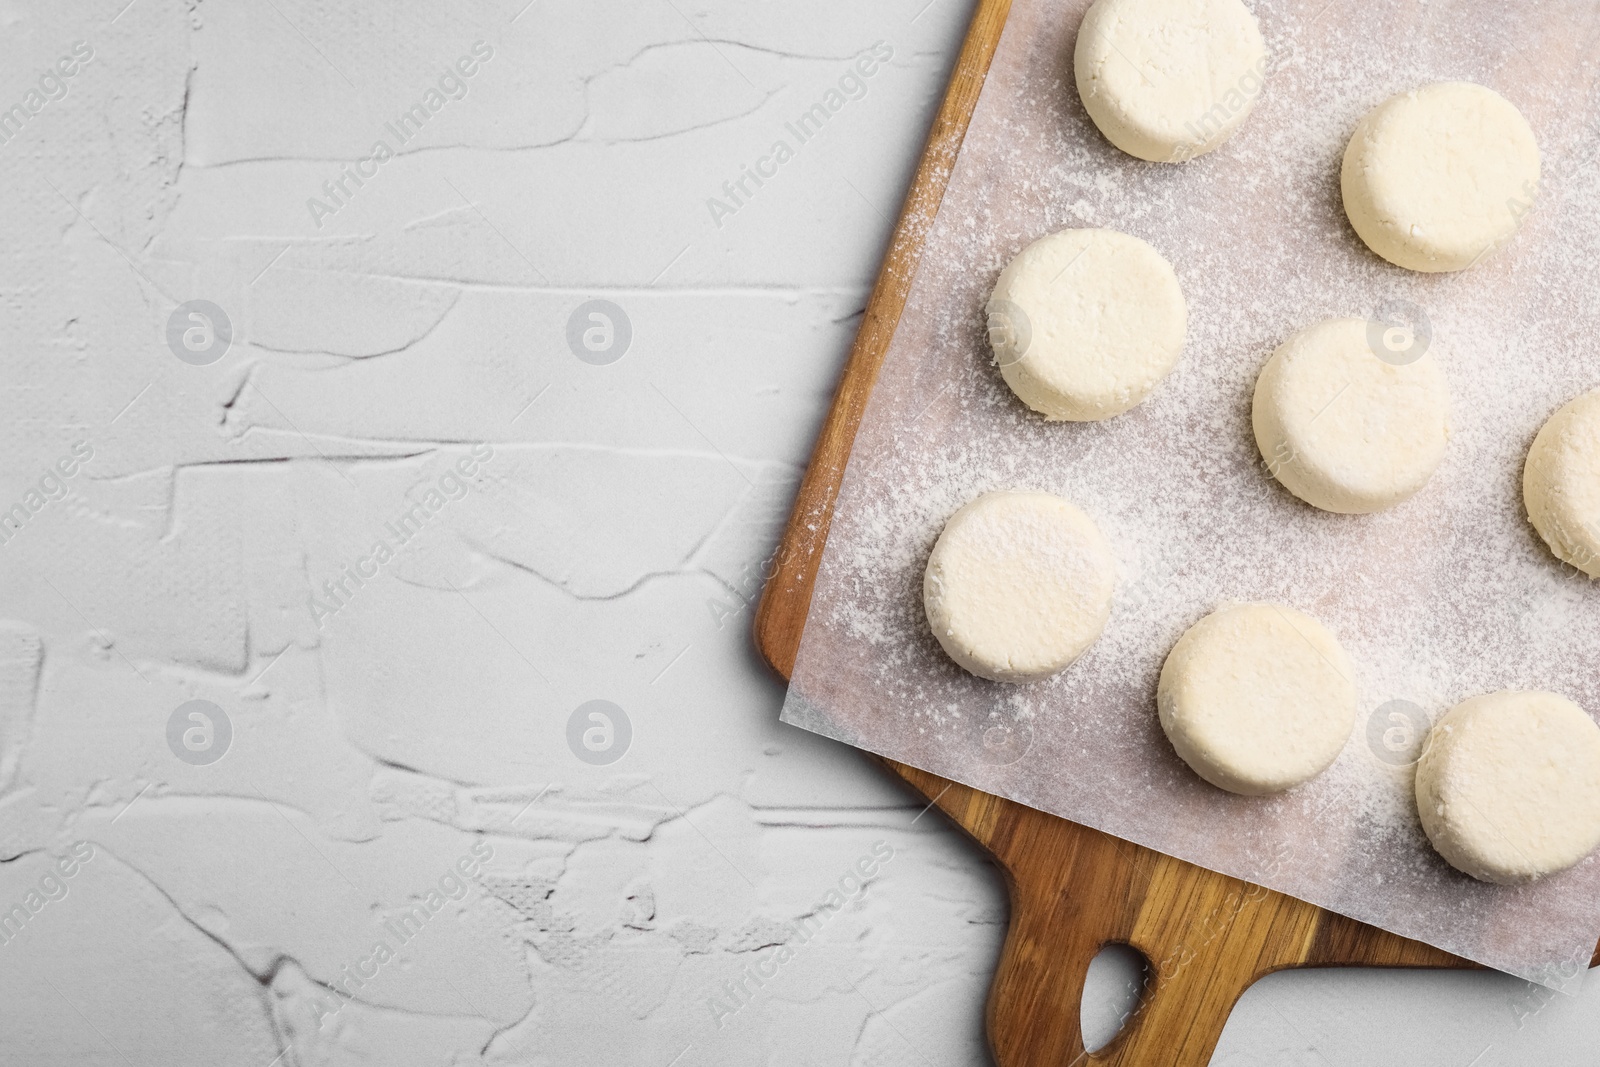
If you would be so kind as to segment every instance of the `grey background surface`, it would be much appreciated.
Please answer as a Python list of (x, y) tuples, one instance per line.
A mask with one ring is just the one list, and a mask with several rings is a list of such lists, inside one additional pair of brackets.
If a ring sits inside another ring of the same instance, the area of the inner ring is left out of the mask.
[[(1, 145), (2, 504), (25, 509), (0, 551), (0, 908), (23, 908), (0, 942), (1, 1064), (982, 1064), (982, 1007), (1006, 921), (1001, 881), (975, 848), (857, 754), (776, 723), (782, 692), (749, 647), (752, 604), (971, 11), (961, 0), (752, 4), (658, 0), (454, 5), (118, 0), (107, 3), (0, 3), (0, 106), (25, 109)], [(1497, 974), (1329, 971), (1276, 975), (1253, 987), (1232, 1015), (1214, 1063), (1487, 1065), (1600, 1059), (1597, 986), (1557, 999)], [(786, 128), (879, 41), (893, 57), (803, 145)], [(1104, 1035), (1125, 1009), (1131, 966), (1111, 958), (1094, 969), (1085, 1016)], [(418, 106), (425, 117), (402, 141), (390, 127)], [(770, 177), (727, 191), (763, 159)], [(807, 941), (787, 924), (827, 916)]]

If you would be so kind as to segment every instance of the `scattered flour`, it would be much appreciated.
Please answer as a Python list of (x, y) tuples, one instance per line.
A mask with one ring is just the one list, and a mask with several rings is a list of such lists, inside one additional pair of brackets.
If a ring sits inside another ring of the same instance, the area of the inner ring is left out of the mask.
[[(1181, 166), (1139, 163), (1110, 146), (1086, 118), (1073, 90), (1070, 54), (1084, 0), (1040, 0), (1015, 5), (938, 217), (920, 220), (928, 236), (918, 275), (855, 444), (822, 564), (784, 719), (1547, 984), (1560, 985), (1574, 951), (1590, 952), (1600, 932), (1600, 860), (1519, 890), (1478, 884), (1449, 869), (1425, 843), (1411, 799), (1411, 770), (1375, 755), (1367, 726), (1391, 700), (1410, 701), (1435, 718), (1466, 695), (1504, 688), (1548, 688), (1600, 713), (1600, 591), (1545, 552), (1521, 511), (1520, 472), (1529, 442), (1551, 410), (1600, 382), (1600, 286), (1591, 267), (1600, 250), (1600, 167), (1586, 166), (1600, 149), (1600, 70), (1583, 45), (1596, 14), (1579, 1), (1559, 0), (1515, 20), (1484, 0), (1442, 0), (1404, 11), (1384, 5), (1253, 2), (1274, 61), (1254, 115), (1222, 149)], [(1454, 435), (1444, 465), (1417, 497), (1376, 516), (1327, 515), (1294, 499), (1264, 470), (1248, 422), (1254, 377), (1277, 343), (1319, 318), (1368, 315), (1395, 299), (1422, 309), (1452, 389)], [(1190, 308), (1188, 343), (1177, 368), (1141, 407), (1101, 423), (1045, 424), (1004, 386), (985, 339), (983, 307), (999, 270), (1030, 240), (1064, 226), (1107, 226), (1144, 238), (1175, 265)], [(1277, 798), (1234, 798), (1201, 782), (1177, 759), (1158, 727), (1153, 696), (1162, 659), (1185, 628), (1221, 603), (1278, 600), (1316, 616), (1336, 634), (1355, 663), (1361, 702), (1356, 729), (1340, 759), (1318, 780)], [(1403, 89), (1444, 78), (1480, 81), (1512, 99), (1532, 125), (1544, 150), (1546, 183), (1521, 232), (1499, 254), (1458, 275), (1415, 275), (1379, 260), (1349, 229), (1339, 197), (1339, 162), (1351, 130), (1369, 107)], [(1012, 487), (1057, 492), (1090, 514), (1120, 557), (1119, 595), (1104, 637), (1062, 676), (1011, 691), (968, 676), (943, 657), (921, 614), (921, 572), (944, 519), (979, 492)]]

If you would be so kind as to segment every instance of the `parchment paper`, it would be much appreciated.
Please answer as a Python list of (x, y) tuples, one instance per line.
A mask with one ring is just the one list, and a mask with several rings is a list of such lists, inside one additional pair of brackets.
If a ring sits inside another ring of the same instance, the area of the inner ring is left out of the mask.
[[(1455, 872), (1432, 852), (1416, 820), (1409, 761), (1429, 721), (1468, 695), (1505, 688), (1547, 688), (1600, 712), (1600, 590), (1545, 551), (1521, 509), (1520, 472), (1532, 437), (1554, 408), (1600, 382), (1600, 231), (1596, 72), (1600, 19), (1590, 1), (1510, 8), (1484, 0), (1368, 4), (1355, 0), (1255, 0), (1273, 58), (1256, 111), (1223, 149), (1183, 165), (1144, 164), (1113, 149), (1087, 120), (1073, 86), (1071, 53), (1085, 0), (1017, 0), (848, 464), (782, 719), (1553, 987), (1574, 988), (1600, 935), (1600, 858), (1527, 887), (1492, 887)], [(1275, 346), (1299, 327), (1329, 316), (1368, 316), (1395, 299), (1413, 304), (1451, 383), (1453, 435), (1445, 464), (1418, 497), (1377, 516), (1336, 516), (1291, 498), (1265, 471), (1249, 426), (1254, 377)], [(1179, 367), (1139, 409), (1099, 424), (1046, 424), (1006, 390), (987, 347), (983, 306), (999, 270), (1027, 242), (1065, 226), (1109, 226), (1147, 239), (1175, 265), (1190, 307), (1189, 337)], [(1356, 730), (1337, 763), (1316, 781), (1276, 798), (1239, 798), (1205, 784), (1176, 757), (1158, 726), (1153, 695), (1164, 656), (1185, 628), (1224, 601), (1275, 600), (1312, 613), (1335, 631), (1357, 667), (1361, 704)], [(1342, 149), (1361, 114), (1395, 92), (1447, 78), (1482, 82), (1513, 100), (1535, 128), (1545, 159), (1539, 201), (1512, 244), (1460, 274), (1421, 275), (1388, 265), (1366, 250), (1345, 221), (1337, 184)], [(1032, 487), (1062, 494), (1092, 515), (1121, 556), (1119, 596), (1104, 637), (1073, 667), (1049, 681), (1015, 688), (975, 679), (944, 658), (924, 620), (919, 589), (928, 551), (947, 516), (980, 491)]]

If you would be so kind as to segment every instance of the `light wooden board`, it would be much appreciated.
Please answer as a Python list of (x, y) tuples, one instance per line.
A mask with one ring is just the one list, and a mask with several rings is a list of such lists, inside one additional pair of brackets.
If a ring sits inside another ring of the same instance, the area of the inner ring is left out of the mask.
[[(1005, 874), (1011, 905), (1010, 929), (988, 1003), (988, 1034), (1000, 1067), (1057, 1067), (1077, 1063), (1128, 1067), (1195, 1067), (1208, 1062), (1232, 1006), (1252, 982), (1275, 969), (1340, 965), (1475, 968), (1469, 961), (1307, 904), (890, 760), (882, 762), (918, 790), (990, 852)], [(832, 513), (853, 441), (917, 269), (928, 223), (935, 215), (1011, 7), (1011, 0), (980, 0), (827, 419), (816, 445), (755, 619), (755, 640), (763, 656), (786, 679), (793, 670)], [(1104, 944), (1129, 943), (1151, 963), (1140, 1006), (1111, 1045), (1085, 1055), (1080, 1030), (1080, 1000), (1089, 962)]]

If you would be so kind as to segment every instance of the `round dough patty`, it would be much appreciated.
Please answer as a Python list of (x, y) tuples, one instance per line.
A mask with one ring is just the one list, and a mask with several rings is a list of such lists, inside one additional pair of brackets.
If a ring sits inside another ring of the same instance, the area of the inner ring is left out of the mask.
[(1557, 694), (1534, 691), (1503, 691), (1470, 698), (1451, 709), (1434, 727), (1416, 773), (1415, 788), (1421, 824), (1436, 849), (1452, 866), (1478, 879), (1498, 883), (1526, 882), (1573, 866), (1600, 844), (1600, 727), (1578, 706)]
[(1329, 319), (1301, 330), (1277, 349), (1258, 377), (1251, 414), (1256, 441), (1270, 472), (1297, 497), (1323, 510), (1341, 513), (1369, 513), (1390, 507), (1412, 496), (1427, 482), (1443, 459), (1449, 434), (1449, 392), (1443, 372), (1428, 352), (1403, 364), (1380, 358), (1372, 347), (1369, 324), (1362, 319)]
[(1556, 556), (1592, 577), (1600, 577), (1600, 389), (1579, 396), (1552, 415), (1536, 436), (1525, 465), (1523, 483), (1524, 503), (1533, 525)]
[(1045, 492), (997, 491), (983, 494), (957, 511), (947, 522), (931, 554), (924, 577), (924, 606), (932, 631), (948, 655), (967, 671), (998, 682), (1028, 682), (1048, 677), (1074, 662), (1099, 636), (1109, 616), (1115, 579), (1113, 554), (1089, 516), (1062, 498)]
[(988, 305), (989, 335), (1004, 380), (1029, 407), (1052, 420), (1094, 421), (1120, 414), (1144, 400), (1176, 363), (1185, 339), (1187, 308), (1173, 268), (1153, 247), (1135, 237), (1108, 229), (1066, 229), (1040, 239), (1021, 250), (1000, 275)]
[(1417, 271), (1433, 272), (1461, 270), (1513, 236), (1523, 215), (1532, 208), (1540, 176), (1540, 154), (1533, 132), (1517, 108), (1491, 89), (1467, 82), (1441, 82), (1392, 97), (1367, 114), (1358, 125), (1344, 155), (1341, 178), (1344, 206), (1354, 230), (1373, 251), (1390, 262)]
[(1316, 620), (1292, 608), (1274, 604), (1243, 604), (1224, 607), (1200, 620), (1180, 638), (1165, 661), (1160, 677), (1157, 702), (1161, 724), (1179, 756), (1205, 780), (1230, 792), (1258, 796), (1283, 791), (1315, 777), (1335, 760), (1351, 732), (1356, 712), (1356, 694), (1350, 663), (1335, 637)]
[(1096, 0), (1081, 22), (1074, 55), (1075, 81), (1086, 112), (1111, 143), (1137, 158), (1158, 162), (1177, 162), (1211, 151), (1225, 141), (1246, 118), (1260, 93), (1267, 64), (1266, 48), (1254, 16), (1239, 0)]

